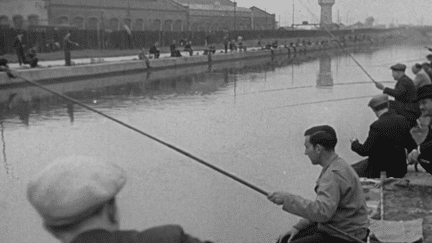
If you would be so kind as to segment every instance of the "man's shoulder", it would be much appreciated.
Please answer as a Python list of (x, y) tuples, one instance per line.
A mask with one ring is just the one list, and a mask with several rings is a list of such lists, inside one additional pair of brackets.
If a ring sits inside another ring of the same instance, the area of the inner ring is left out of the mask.
[(201, 242), (197, 239), (185, 234), (181, 226), (177, 225), (164, 225), (160, 226), (154, 227), (141, 231), (131, 230), (120, 230), (112, 232), (100, 229), (93, 230), (85, 232), (81, 234), (75, 239), (74, 239), (73, 243), (86, 243), (90, 242), (95, 243), (140, 243), (144, 242), (149, 243), (173, 243), (177, 242), (182, 243), (197, 243)]
[(410, 85), (414, 85), (413, 81), (410, 77), (405, 74), (399, 79), (399, 81), (398, 82)]

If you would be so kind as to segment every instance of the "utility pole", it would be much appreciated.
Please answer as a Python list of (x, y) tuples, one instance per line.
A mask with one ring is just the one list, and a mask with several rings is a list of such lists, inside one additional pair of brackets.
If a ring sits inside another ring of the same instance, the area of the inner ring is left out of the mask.
[(292, 11), (292, 28), (294, 28), (294, 24), (295, 14), (295, 2), (294, 1), (296, 0), (293, 0)]
[(234, 30), (236, 30), (236, 6), (237, 4), (235, 0), (234, 1)]

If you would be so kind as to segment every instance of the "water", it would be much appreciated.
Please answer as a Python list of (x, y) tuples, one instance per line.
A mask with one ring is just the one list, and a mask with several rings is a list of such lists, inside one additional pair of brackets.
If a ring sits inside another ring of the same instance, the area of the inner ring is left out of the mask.
[[(313, 125), (328, 124), (336, 128), (339, 140), (336, 152), (351, 164), (362, 158), (350, 151), (349, 139), (353, 136), (365, 141), (370, 123), (376, 119), (367, 105), (369, 98), (379, 92), (350, 58), (341, 52), (326, 52), (316, 56), (303, 56), (295, 60), (280, 56), (273, 60), (266, 58), (170, 70), (78, 81), (65, 84), (52, 84), (48, 86), (181, 148), (269, 192), (277, 190), (289, 191), (310, 199), (314, 198), (313, 186), (320, 170), (320, 166), (313, 166), (304, 154), (304, 131)], [(38, 172), (56, 158), (76, 154), (82, 154), (112, 160), (126, 169), (129, 181), (119, 195), (120, 215), (123, 229), (141, 229), (167, 223), (181, 224), (187, 232), (200, 238), (223, 242), (274, 242), (275, 238), (297, 221), (297, 217), (284, 212), (260, 194), (188, 158), (109, 120), (75, 105), (70, 104), (35, 87), (0, 90), (1, 131), (0, 202), (0, 233), (3, 242), (58, 242), (43, 230), (40, 218), (26, 200), (25, 189), (28, 178)], [(397, 62), (403, 62), (410, 66), (416, 62), (421, 62), (427, 53), (420, 47), (394, 47), (356, 50), (353, 54), (375, 80), (386, 81), (386, 85), (394, 87), (389, 66)], [(412, 72), (407, 68), (407, 74), (413, 78)]]

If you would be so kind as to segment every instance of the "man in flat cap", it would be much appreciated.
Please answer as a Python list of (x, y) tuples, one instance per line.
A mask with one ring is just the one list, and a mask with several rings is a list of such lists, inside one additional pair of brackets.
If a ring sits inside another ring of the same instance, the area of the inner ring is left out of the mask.
[(73, 156), (63, 159), (57, 160), (45, 169), (28, 183), (27, 192), (28, 199), (43, 219), (44, 228), (63, 243), (136, 243), (140, 242), (165, 243), (197, 243), (202, 242), (184, 233), (182, 228), (177, 225), (168, 225), (156, 227), (139, 232), (119, 230), (119, 223), (118, 210), (116, 204), (116, 195), (123, 187), (126, 181), (125, 173), (121, 168), (113, 164), (96, 160), (90, 157), (82, 156)]
[(306, 130), (304, 134), (305, 138), (305, 153), (309, 158), (313, 165), (320, 165), (322, 169), (315, 186), (316, 197), (315, 200), (309, 200), (290, 193), (281, 191), (272, 193), (268, 195), (268, 199), (272, 202), (278, 205), (282, 205), (283, 210), (303, 218), (290, 229), (279, 237), (278, 243), (310, 243), (333, 242), (341, 243), (344, 242), (355, 242), (354, 239), (361, 240), (365, 242), (368, 235), (368, 231), (369, 223), (366, 202), (359, 178), (354, 169), (335, 153), (335, 147), (337, 143), (337, 138), (335, 130), (331, 126), (325, 125), (320, 126), (315, 126)]
[(418, 106), (414, 101), (416, 97), (416, 89), (413, 82), (405, 73), (406, 65), (398, 63), (392, 66), (391, 67), (393, 79), (397, 81), (394, 89), (386, 87), (380, 82), (376, 82), (375, 84), (378, 89), (383, 90), (383, 93), (388, 95), (394, 97), (394, 102), (390, 102), (390, 110), (393, 110), (397, 113), (407, 118), (411, 126), (416, 126), (416, 119), (419, 117), (420, 113)]
[(417, 63), (412, 66), (412, 71), (415, 76), (414, 80), (413, 81), (416, 88), (416, 91), (421, 87), (428, 84), (432, 84), (431, 80), (429, 77), (429, 76), (423, 68), (421, 64)]
[(432, 54), (428, 54), (426, 57), (429, 62), (430, 67), (432, 68)]
[(411, 130), (412, 137), (413, 137), (418, 147), (414, 150), (408, 155), (408, 159), (410, 163), (419, 163), (428, 173), (432, 174), (432, 135), (431, 128), (432, 106), (432, 85), (426, 85), (418, 89), (417, 96), (417, 100), (419, 104), (421, 112), (421, 116), (418, 120), (418, 125)]
[(367, 165), (366, 169), (361, 174), (357, 171), (361, 177), (374, 178), (380, 178), (380, 171), (386, 171), (388, 177), (403, 178), (407, 172), (406, 152), (405, 149), (412, 150), (416, 147), (416, 145), (410, 134), (410, 125), (406, 118), (400, 115), (390, 112), (388, 106), (388, 97), (385, 93), (372, 97), (368, 105), (379, 119), (371, 124), (368, 136), (364, 144), (360, 143), (357, 138), (351, 138), (351, 149), (358, 154), (362, 156), (368, 156)]

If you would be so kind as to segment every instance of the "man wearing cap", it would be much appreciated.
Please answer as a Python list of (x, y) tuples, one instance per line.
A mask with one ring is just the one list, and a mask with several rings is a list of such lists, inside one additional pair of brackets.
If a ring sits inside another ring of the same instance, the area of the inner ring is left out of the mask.
[(388, 95), (394, 97), (394, 102), (390, 102), (390, 109), (395, 111), (399, 114), (407, 118), (411, 126), (415, 126), (417, 117), (418, 119), (420, 112), (418, 106), (414, 101), (416, 94), (416, 89), (412, 80), (406, 75), (405, 76), (406, 65), (398, 63), (392, 66), (391, 67), (393, 79), (397, 81), (394, 89), (386, 87), (380, 82), (376, 82), (375, 84), (378, 89), (383, 90), (383, 93)]
[(421, 87), (428, 84), (431, 84), (431, 81), (428, 75), (424, 69), (423, 69), (421, 64), (417, 63), (412, 66), (412, 71), (415, 76), (415, 77), (413, 81), (417, 91), (419, 87)]
[(417, 100), (419, 104), (421, 112), (422, 113), (417, 126), (411, 129), (411, 133), (418, 147), (409, 153), (408, 157), (408, 161), (411, 163), (419, 163), (428, 173), (432, 174), (432, 134), (431, 130), (432, 126), (431, 122), (432, 112), (432, 85), (426, 85), (418, 89), (417, 96)]
[(432, 68), (432, 54), (428, 54), (426, 57), (429, 62), (430, 67)]
[(289, 230), (280, 236), (278, 242), (305, 243), (338, 242), (357, 242), (361, 240), (365, 242), (368, 235), (368, 229), (369, 223), (366, 203), (361, 185), (358, 177), (354, 169), (335, 153), (335, 147), (337, 143), (336, 131), (331, 127), (327, 125), (311, 127), (304, 133), (305, 139), (305, 153), (309, 158), (313, 165), (320, 165), (322, 169), (315, 186), (316, 197), (315, 200), (309, 200), (287, 192), (275, 192), (268, 195), (269, 200), (278, 205), (282, 205), (283, 210), (303, 218)]
[(410, 132), (410, 125), (406, 118), (400, 115), (390, 112), (388, 108), (388, 96), (383, 93), (372, 98), (368, 104), (379, 119), (371, 124), (368, 136), (364, 144), (360, 143), (357, 138), (351, 138), (351, 149), (358, 154), (362, 156), (368, 156), (368, 160), (366, 169), (363, 175), (359, 174), (360, 177), (375, 178), (380, 178), (380, 171), (386, 171), (388, 177), (403, 178), (407, 172), (406, 154), (405, 147), (410, 151), (417, 146), (411, 137)]
[(121, 168), (113, 164), (99, 161), (85, 156), (74, 156), (56, 161), (50, 165), (28, 183), (27, 192), (28, 199), (43, 219), (44, 228), (63, 243), (136, 243), (140, 242), (167, 243), (181, 242), (190, 243), (197, 243), (202, 242), (184, 233), (182, 228), (177, 225), (168, 225), (156, 227), (139, 232), (131, 230), (129, 231), (119, 230), (119, 224), (118, 211), (116, 203), (116, 195), (123, 187), (126, 181), (125, 173)]

